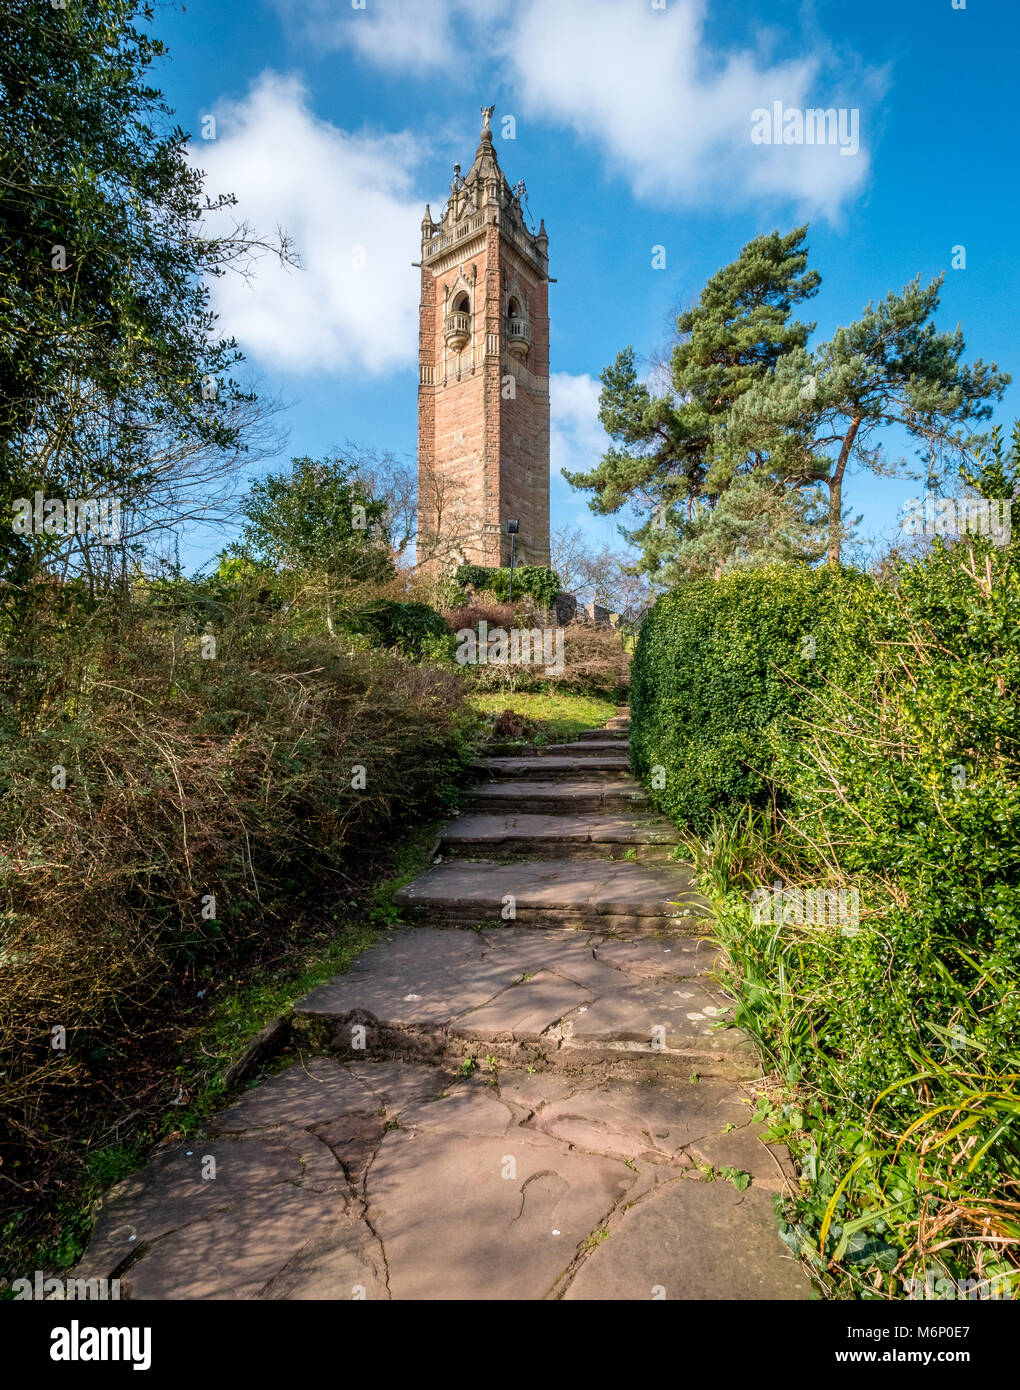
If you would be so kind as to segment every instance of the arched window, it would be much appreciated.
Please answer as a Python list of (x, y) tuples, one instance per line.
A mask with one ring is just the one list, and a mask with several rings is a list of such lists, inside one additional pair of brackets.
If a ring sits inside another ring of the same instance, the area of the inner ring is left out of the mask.
[(447, 313), (444, 328), (444, 337), (447, 347), (459, 353), (469, 343), (471, 334), (471, 305), (469, 293), (461, 291), (454, 296), (450, 309)]
[(510, 352), (519, 359), (523, 359), (528, 353), (530, 341), (530, 321), (518, 297), (511, 295), (507, 300), (506, 339)]

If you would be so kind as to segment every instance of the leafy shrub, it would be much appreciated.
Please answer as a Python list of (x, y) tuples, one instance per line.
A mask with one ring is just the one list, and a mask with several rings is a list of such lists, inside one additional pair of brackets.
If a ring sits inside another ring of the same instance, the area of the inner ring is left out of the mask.
[(652, 799), (679, 823), (704, 831), (718, 812), (770, 800), (775, 738), (808, 691), (820, 687), (849, 656), (836, 639), (839, 623), (856, 622), (866, 606), (871, 583), (850, 571), (814, 570), (792, 566), (767, 566), (687, 583), (660, 598), (641, 626), (633, 662), (631, 696), (631, 745), (634, 768), (647, 780), (656, 766), (664, 771), (665, 786), (657, 786), (662, 774), (650, 783)]
[[(828, 582), (845, 597), (823, 614), (830, 653), (824, 680), (806, 680), (792, 667), (787, 702), (757, 666), (748, 684), (746, 615), (737, 642), (682, 647), (685, 658), (707, 650), (733, 677), (713, 684), (731, 725), (736, 698), (771, 700), (772, 719), (753, 722), (750, 763), (764, 756), (767, 778), (698, 789), (719, 819), (696, 855), (735, 974), (739, 1022), (755, 1035), (775, 1067), (771, 1095), (759, 1112), (801, 1158), (806, 1181), (780, 1229), (786, 1242), (809, 1260), (832, 1291), (853, 1296), (904, 1296), (899, 1277), (1009, 1279), (1017, 1292), (1020, 1040), (1020, 583), (1015, 556), (976, 538), (892, 565), (882, 585), (833, 574)], [(755, 921), (748, 895), (777, 878), (787, 885), (857, 892), (859, 922)], [(642, 705), (634, 720), (659, 739), (650, 657), (678, 650), (655, 632), (641, 657)], [(720, 625), (733, 615), (731, 584), (704, 585), (704, 603), (717, 593)], [(788, 591), (819, 599), (816, 581), (789, 577)], [(760, 589), (764, 633), (772, 632), (777, 605)], [(741, 786), (764, 808), (757, 814), (736, 803)], [(662, 669), (663, 700), (673, 699), (669, 669)], [(683, 706), (666, 705), (685, 734)], [(684, 743), (692, 759), (712, 740)], [(698, 632), (719, 630), (696, 610)]]
[(462, 564), (455, 572), (456, 583), (461, 586), (481, 590), (488, 587), (488, 583), (494, 571), (490, 568), (472, 564)]
[[(848, 1180), (843, 1207), (829, 1222), (885, 1206), (894, 1193), (904, 1206), (866, 1227), (912, 1261), (925, 1257), (928, 1233), (939, 1232), (940, 1261), (958, 1276), (971, 1274), (981, 1238), (998, 1237), (981, 1252), (979, 1272), (991, 1276), (1019, 1234), (1016, 1200), (1020, 1184), (1020, 1137), (1015, 1087), (1020, 1071), (1020, 582), (1015, 563), (984, 541), (946, 547), (937, 541), (932, 555), (896, 567), (891, 584), (873, 610), (867, 645), (835, 689), (816, 693), (803, 710), (797, 756), (785, 755), (779, 772), (791, 806), (782, 823), (783, 838), (808, 873), (836, 873), (862, 895), (862, 926), (854, 935), (789, 930), (778, 945), (789, 989), (801, 999), (797, 1050), (816, 1087), (836, 1100), (820, 1117), (822, 1140)], [(768, 1030), (789, 1027), (774, 1014), (774, 996), (766, 1009)]]
[[(549, 609), (561, 589), (560, 577), (549, 567), (522, 565), (514, 568), (512, 577), (514, 594), (518, 597), (529, 595), (545, 610)], [(461, 565), (456, 572), (456, 579), (459, 584), (483, 591), (490, 591), (501, 601), (506, 601), (510, 598), (511, 574), (509, 567), (490, 568), (474, 565)]]
[(342, 622), (347, 630), (366, 636), (376, 646), (388, 649), (395, 649), (414, 659), (422, 659), (427, 650), (447, 650), (449, 643), (437, 644), (437, 639), (445, 639), (448, 635), (447, 626), (441, 615), (424, 604), (383, 599), (346, 616)]

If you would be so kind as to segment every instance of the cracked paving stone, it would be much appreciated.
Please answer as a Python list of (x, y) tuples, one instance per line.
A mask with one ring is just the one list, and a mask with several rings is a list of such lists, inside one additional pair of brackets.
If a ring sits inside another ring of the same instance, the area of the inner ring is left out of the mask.
[(448, 1076), (436, 1067), (383, 1061), (349, 1062), (345, 1068), (379, 1100), (388, 1118), (392, 1119), (401, 1115), (404, 1107), (433, 1098), (449, 1080)]
[(549, 1293), (591, 1232), (598, 1229), (610, 1211), (640, 1183), (638, 1175), (617, 1161), (568, 1151), (544, 1136), (520, 1131), (495, 1137), (430, 1131), (388, 1133), (368, 1174), (367, 1189), (373, 1225), (385, 1249), (393, 1299), (472, 1300), (541, 1299)]
[(364, 1085), (348, 1070), (330, 1057), (311, 1058), (305, 1065), (297, 1064), (267, 1079), (210, 1120), (209, 1129), (220, 1132), (241, 1132), (281, 1126), (305, 1128), (345, 1112), (354, 1106), (366, 1106)]
[(623, 940), (605, 939), (595, 946), (595, 956), (599, 962), (621, 971), (634, 981), (664, 978), (684, 978), (693, 975), (707, 975), (717, 968), (720, 957), (719, 949), (706, 938), (676, 936), (669, 938), (649, 940)]
[(498, 1097), (492, 1084), (482, 1075), (458, 1080), (446, 1094), (426, 1102), (408, 1107), (401, 1113), (400, 1124), (402, 1129), (416, 1132), (441, 1130), (466, 1137), (475, 1135), (494, 1136), (505, 1134), (515, 1122), (514, 1110)]
[[(304, 1202), (313, 1209), (345, 1210), (349, 1194), (342, 1170), (318, 1138), (305, 1134), (220, 1140), (192, 1139), (153, 1159), (146, 1167), (115, 1186), (102, 1199), (88, 1248), (75, 1277), (110, 1277), (116, 1268), (151, 1245), (161, 1268), (166, 1263), (166, 1249), (193, 1240), (207, 1248), (210, 1228), (219, 1231), (226, 1247), (231, 1244), (230, 1229), (242, 1220), (247, 1226), (265, 1226), (268, 1241), (273, 1241), (278, 1208), (294, 1211)], [(202, 1178), (206, 1158), (216, 1160), (215, 1177)]]
[(342, 1016), (362, 1011), (387, 1024), (440, 1024), (484, 1003), (515, 981), (515, 964), (494, 952), (487, 952), (478, 933), (421, 928), (411, 931), (396, 932), (381, 939), (362, 954), (351, 971), (315, 989), (296, 1006), (300, 1013), (313, 1016)]
[(131, 1299), (249, 1299), (257, 1297), (264, 1286), (319, 1235), (324, 1224), (346, 1208), (343, 1197), (313, 1192), (283, 1183), (266, 1188), (239, 1207), (213, 1213), (209, 1218), (165, 1236), (123, 1276)]
[(594, 1001), (586, 1013), (574, 1019), (573, 1038), (579, 1042), (614, 1040), (651, 1044), (655, 1028), (665, 1028), (664, 1046), (671, 1050), (680, 1050), (695, 1043), (706, 1052), (733, 1050), (747, 1041), (742, 1030), (718, 1026), (728, 1022), (732, 1012), (732, 1004), (722, 991), (700, 979), (693, 978), (675, 983), (677, 988), (663, 988), (662, 982), (623, 985), (607, 991)]
[(269, 1301), (368, 1300), (384, 1300), (389, 1297), (384, 1256), (379, 1242), (362, 1220), (346, 1215), (338, 1221), (327, 1222), (317, 1235), (300, 1250), (260, 1292), (260, 1299)]
[[(796, 1174), (783, 1147), (763, 1144), (765, 1125), (753, 1123), (751, 1096), (732, 1083), (702, 1081), (691, 1083), (671, 1075), (644, 1081), (620, 1080), (601, 1085), (590, 1082), (546, 1099), (545, 1077), (518, 1077), (511, 1098), (534, 1113), (528, 1124), (552, 1136), (602, 1153), (625, 1152), (661, 1162), (706, 1162), (716, 1168), (733, 1167), (749, 1173), (756, 1185), (775, 1191), (786, 1190)], [(611, 1136), (618, 1136), (618, 1148), (606, 1147)], [(511, 1094), (505, 1084), (500, 1089)]]
[(495, 1041), (508, 1037), (524, 1040), (538, 1038), (562, 1018), (578, 1007), (592, 1002), (592, 996), (575, 984), (547, 972), (540, 972), (534, 979), (523, 982), (505, 990), (487, 1004), (463, 1017), (453, 1030), (454, 1035), (468, 1039), (491, 1039)]
[(565, 1300), (649, 1300), (658, 1296), (670, 1300), (807, 1300), (811, 1287), (802, 1266), (787, 1253), (779, 1240), (772, 1208), (773, 1194), (750, 1187), (740, 1194), (726, 1181), (707, 1182), (686, 1176), (667, 1186), (657, 1187), (610, 1226), (610, 1235), (587, 1254), (563, 1295)]

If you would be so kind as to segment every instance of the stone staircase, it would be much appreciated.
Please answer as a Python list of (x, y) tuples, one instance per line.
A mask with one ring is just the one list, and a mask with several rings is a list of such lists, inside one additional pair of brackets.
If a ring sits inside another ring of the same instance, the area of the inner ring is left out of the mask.
[(745, 1081), (760, 1074), (754, 1050), (738, 1029), (724, 1027), (731, 1005), (716, 981), (717, 951), (702, 930), (688, 868), (667, 859), (677, 839), (670, 825), (654, 816), (626, 769), (627, 719), (622, 711), (605, 730), (592, 730), (573, 744), (483, 760), (473, 808), (442, 830), (435, 864), (398, 895), (408, 924), (387, 931), (343, 973), (311, 992), (282, 1024), (300, 1060), (265, 1078), (104, 1195), (77, 1278), (121, 1277), (124, 1299), (390, 1300), (608, 1300), (805, 1299), (808, 1279), (777, 1238), (773, 1202), (796, 1181), (784, 1150), (766, 1144)]
[[(724, 1026), (732, 1006), (713, 976), (718, 954), (704, 935), (704, 901), (692, 887), (690, 867), (670, 858), (679, 840), (673, 825), (654, 813), (628, 766), (628, 716), (623, 709), (604, 729), (587, 731), (576, 741), (478, 761), (480, 780), (464, 797), (465, 810), (438, 834), (434, 865), (395, 895), (405, 923), (423, 930), (382, 941), (363, 955), (351, 971), (314, 991), (296, 1007), (308, 1026), (331, 1032), (333, 1050), (353, 1056), (352, 1027), (368, 1028), (359, 1043), (391, 1057), (456, 1063), (476, 1053), (560, 1068), (595, 1063), (632, 1074), (665, 1069), (738, 1078), (756, 1073), (755, 1054), (743, 1032)], [(396, 993), (391, 982), (419, 982)]]

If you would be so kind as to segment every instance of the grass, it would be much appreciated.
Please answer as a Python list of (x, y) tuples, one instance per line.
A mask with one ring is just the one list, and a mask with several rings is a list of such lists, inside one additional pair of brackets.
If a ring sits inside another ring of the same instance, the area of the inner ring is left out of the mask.
[(586, 729), (601, 727), (616, 714), (617, 704), (601, 698), (565, 693), (526, 692), (504, 693), (471, 693), (466, 701), (479, 715), (495, 717), (508, 709), (534, 723), (538, 731), (534, 740), (536, 744), (568, 741)]

